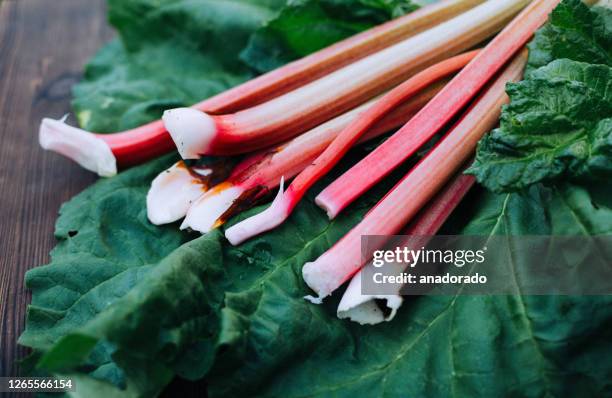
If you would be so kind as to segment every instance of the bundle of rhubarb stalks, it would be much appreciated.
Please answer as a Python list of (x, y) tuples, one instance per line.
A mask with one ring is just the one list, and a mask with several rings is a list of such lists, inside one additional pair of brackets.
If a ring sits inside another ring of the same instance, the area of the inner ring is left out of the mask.
[[(318, 303), (348, 280), (354, 278), (340, 304), (339, 314), (364, 323), (380, 322), (385, 317), (372, 302), (376, 297), (362, 296), (358, 290), (359, 270), (367, 264), (360, 249), (362, 235), (434, 235), (473, 185), (473, 178), (461, 174), (473, 155), (479, 139), (497, 125), (502, 105), (508, 101), (505, 91), (506, 83), (520, 80), (527, 58), (526, 44), (546, 19), (559, 0), (443, 0), (340, 42), (192, 106), (164, 111), (162, 119), (122, 133), (96, 135), (65, 124), (63, 120), (43, 119), (40, 131), (41, 146), (61, 153), (102, 176), (113, 176), (119, 168), (138, 164), (177, 149), (182, 159), (153, 180), (147, 199), (147, 212), (150, 222), (157, 225), (183, 220), (179, 228), (194, 230), (204, 234), (224, 224), (234, 216), (277, 193), (270, 205), (262, 212), (224, 229), (226, 238), (234, 246), (282, 224), (311, 187), (334, 168), (352, 147), (400, 128), (318, 194), (315, 202), (332, 220), (358, 198), (436, 138), (434, 145), (355, 227), (316, 260), (303, 265), (304, 280), (315, 294), (307, 298)], [(402, 299), (396, 296), (383, 297), (391, 311), (385, 319), (392, 318)]]

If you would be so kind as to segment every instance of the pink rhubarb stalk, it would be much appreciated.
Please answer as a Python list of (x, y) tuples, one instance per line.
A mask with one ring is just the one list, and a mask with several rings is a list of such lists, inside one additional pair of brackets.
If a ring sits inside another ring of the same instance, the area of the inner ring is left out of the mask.
[[(242, 84), (194, 105), (193, 108), (212, 114), (235, 112), (261, 103), (315, 80), (344, 66), (449, 19), (481, 3), (484, 0), (443, 0), (349, 38)], [(58, 152), (74, 160), (82, 166), (103, 176), (116, 174), (117, 166), (125, 167), (141, 163), (176, 149), (161, 120), (129, 130), (112, 134), (96, 134), (64, 124), (63, 120), (43, 119), (40, 130), (40, 142), (43, 148)]]
[[(277, 187), (282, 177), (290, 179), (310, 164), (330, 143), (343, 129), (360, 115), (375, 104), (375, 99), (353, 110), (331, 120), (277, 147), (265, 150), (250, 156), (237, 165), (232, 174), (227, 180), (205, 193), (201, 194), (190, 206), (186, 204), (189, 209), (181, 228), (188, 228), (204, 233), (222, 224), (230, 217), (250, 207)], [(415, 96), (387, 115), (368, 131), (361, 141), (366, 141), (401, 125), (412, 116), (438, 92), (448, 80), (435, 83)], [(162, 213), (167, 213), (166, 207), (158, 209)], [(170, 196), (173, 192), (168, 192), (164, 196)], [(172, 222), (182, 217), (176, 217)], [(161, 205), (164, 200), (159, 200)], [(184, 188), (188, 194), (188, 188)], [(198, 181), (193, 180), (192, 184)], [(171, 191), (172, 186), (168, 185)]]
[(546, 21), (547, 17), (559, 0), (535, 0), (498, 35), (431, 101), (410, 121), (388, 140), (340, 177), (318, 195), (315, 202), (327, 211), (329, 217), (333, 218), (342, 210), (408, 158), (457, 114), (520, 48), (524, 46), (536, 30)]
[(368, 56), (285, 94), (253, 107), (232, 114), (212, 115), (190, 108), (181, 108), (165, 111), (163, 118), (165, 125), (177, 146), (182, 158), (193, 159), (205, 154), (226, 155), (243, 153), (270, 146), (299, 134), (335, 116), (344, 112), (393, 87), (427, 66), (473, 46), (501, 29), (529, 0), (490, 0), (434, 27)]
[[(442, 191), (438, 193), (431, 203), (421, 210), (412, 222), (402, 233), (407, 238), (398, 246), (402, 247), (418, 248), (427, 243), (429, 237), (435, 235), (472, 187), (476, 180), (471, 176), (463, 175), (461, 171)], [(353, 277), (344, 293), (337, 309), (337, 316), (342, 319), (347, 318), (361, 324), (374, 324), (392, 320), (403, 301), (398, 289), (398, 294), (372, 295), (361, 294), (361, 287), (362, 269)], [(374, 267), (370, 261), (365, 267)], [(381, 305), (386, 306), (386, 311), (382, 310)]]
[(362, 235), (392, 235), (398, 233), (435, 194), (443, 187), (446, 182), (472, 154), (479, 139), (497, 123), (502, 106), (508, 99), (504, 89), (507, 82), (520, 79), (527, 56), (524, 50), (508, 65), (502, 73), (464, 115), (461, 119), (431, 151), (365, 216), (363, 220), (326, 252), (313, 262), (305, 264), (302, 271), (305, 282), (317, 294), (317, 298), (308, 297), (315, 302), (319, 302), (355, 274), (365, 264), (360, 248)]
[(279, 225), (286, 220), (310, 187), (323, 176), (330, 171), (354, 144), (377, 122), (394, 108), (419, 92), (434, 82), (458, 71), (474, 58), (479, 51), (476, 50), (447, 59), (428, 68), (417, 74), (386, 94), (371, 107), (345, 128), (317, 158), (297, 176), (286, 191), (281, 190), (269, 208), (260, 213), (233, 226), (226, 231), (226, 237), (232, 244), (236, 245), (256, 235), (269, 230)]

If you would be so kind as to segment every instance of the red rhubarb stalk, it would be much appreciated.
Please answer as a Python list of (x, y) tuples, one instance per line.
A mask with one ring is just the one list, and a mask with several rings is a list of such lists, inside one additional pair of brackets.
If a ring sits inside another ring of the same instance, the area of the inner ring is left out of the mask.
[(354, 107), (393, 87), (427, 66), (473, 46), (498, 31), (526, 4), (529, 0), (490, 0), (434, 27), (361, 59), (299, 88), (261, 104), (232, 114), (212, 115), (190, 108), (182, 108), (166, 111), (163, 117), (165, 125), (177, 146), (179, 153), (186, 159), (197, 158), (204, 154), (227, 155), (242, 153), (270, 146), (294, 136)]
[(369, 258), (362, 258), (360, 247), (362, 236), (373, 235), (392, 235), (398, 233), (401, 229), (443, 186), (446, 182), (472, 154), (479, 139), (497, 123), (502, 106), (508, 99), (504, 91), (506, 82), (520, 79), (527, 55), (524, 50), (511, 63), (464, 115), (461, 119), (431, 151), (365, 216), (363, 220), (326, 252), (313, 262), (305, 264), (302, 271), (304, 279), (310, 288), (317, 294), (317, 298), (309, 297), (316, 303), (331, 293), (356, 273)]
[(524, 46), (533, 34), (546, 20), (547, 16), (560, 0), (535, 0), (498, 35), (431, 101), (410, 121), (388, 140), (349, 170), (320, 193), (316, 199), (316, 203), (327, 211), (328, 217), (333, 218), (342, 210), (408, 158), (457, 114), (478, 92), (485, 84), (518, 50)]
[[(235, 112), (261, 103), (317, 79), (346, 65), (451, 18), (481, 3), (484, 0), (443, 0), (344, 40), (301, 59), (288, 64), (194, 105), (193, 108), (212, 114)], [(176, 149), (161, 120), (126, 131), (112, 134), (93, 134), (52, 119), (42, 119), (40, 143), (43, 147), (60, 153), (76, 161), (84, 167), (103, 176), (108, 176), (116, 173), (117, 166), (125, 167), (141, 163)]]
[[(472, 176), (462, 175), (463, 169), (452, 181), (438, 193), (431, 203), (421, 210), (412, 222), (401, 234), (406, 236), (397, 247), (418, 248), (427, 243), (429, 237), (435, 235), (472, 187), (475, 181)], [(361, 294), (363, 269), (353, 276), (337, 308), (337, 316), (342, 319), (347, 318), (361, 324), (374, 324), (392, 320), (403, 301), (398, 289), (396, 294), (372, 295)], [(365, 267), (374, 267), (370, 261)], [(381, 310), (380, 305), (386, 306), (386, 311)]]
[[(264, 150), (248, 157), (236, 166), (231, 176), (224, 182), (208, 192), (198, 194), (192, 205), (188, 205), (190, 189), (186, 188), (177, 191), (171, 181), (163, 193), (158, 189), (156, 193), (150, 191), (148, 197), (157, 196), (161, 198), (155, 201), (160, 206), (148, 208), (149, 214), (153, 213), (163, 215), (168, 214), (167, 202), (169, 197), (177, 198), (177, 192), (185, 193), (182, 205), (189, 209), (181, 227), (205, 233), (222, 224), (230, 217), (250, 207), (277, 187), (282, 177), (291, 178), (308, 166), (348, 124), (372, 106), (377, 100), (373, 100), (353, 110), (331, 120), (277, 147)], [(412, 116), (438, 92), (448, 80), (443, 80), (429, 87), (387, 115), (374, 126), (359, 142), (366, 141), (401, 125)], [(184, 216), (175, 211), (174, 218), (165, 222), (175, 221)], [(158, 178), (172, 179), (170, 174), (162, 173)], [(188, 172), (183, 170), (183, 174), (189, 179)], [(191, 184), (199, 184), (195, 179)]]
[(279, 225), (286, 220), (310, 187), (323, 176), (328, 173), (355, 143), (364, 134), (378, 121), (394, 108), (419, 92), (434, 82), (458, 71), (474, 58), (479, 51), (476, 50), (447, 59), (428, 68), (417, 74), (386, 94), (371, 107), (345, 128), (317, 158), (297, 176), (285, 192), (281, 190), (269, 208), (260, 213), (233, 226), (226, 231), (226, 237), (232, 244), (236, 245), (256, 235), (269, 230)]

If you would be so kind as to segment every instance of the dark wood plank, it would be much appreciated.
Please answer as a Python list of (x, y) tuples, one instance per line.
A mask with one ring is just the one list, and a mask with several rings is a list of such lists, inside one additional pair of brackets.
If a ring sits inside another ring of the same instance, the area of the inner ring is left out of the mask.
[[(24, 329), (26, 308), (31, 298), (23, 283), (25, 273), (29, 268), (49, 262), (49, 252), (55, 244), (53, 232), (59, 206), (96, 180), (96, 177), (63, 157), (40, 149), (37, 137), (39, 121), (44, 117), (59, 117), (70, 112), (71, 86), (80, 79), (84, 63), (104, 43), (113, 36), (106, 22), (105, 0), (55, 0), (51, 1), (39, 0), (0, 0), (0, 327), (0, 376), (16, 376), (20, 374), (17, 361), (28, 354), (26, 349), (17, 345), (16, 340)], [(167, 396), (206, 396), (205, 384), (175, 379), (162, 395)], [(15, 398), (25, 396), (14, 393)]]
[(94, 175), (58, 155), (42, 151), (38, 146), (37, 131), (39, 122), (43, 116), (59, 117), (70, 111), (70, 86), (79, 79), (85, 61), (113, 35), (106, 23), (105, 0), (0, 0), (0, 320), (0, 376), (19, 375), (16, 360), (25, 356), (27, 351), (15, 343), (24, 327), (26, 305), (31, 300), (23, 284), (24, 273), (31, 267), (49, 262), (48, 253), (55, 243), (53, 231), (59, 205), (96, 180)]

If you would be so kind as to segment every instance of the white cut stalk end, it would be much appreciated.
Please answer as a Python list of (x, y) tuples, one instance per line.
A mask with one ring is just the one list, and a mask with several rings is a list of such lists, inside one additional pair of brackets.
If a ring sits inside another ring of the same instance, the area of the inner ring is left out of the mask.
[(306, 295), (308, 296), (304, 296), (304, 299), (308, 301), (313, 304), (319, 305), (322, 304), (323, 300), (323, 297), (314, 296), (310, 295)]
[(334, 205), (334, 201), (331, 201), (326, 198), (325, 191), (324, 191), (315, 198), (315, 204), (325, 211), (327, 215), (330, 220), (334, 219), (337, 215), (339, 211), (338, 207)]
[(220, 217), (229, 209), (236, 199), (244, 192), (244, 188), (226, 183), (222, 183), (212, 188), (197, 199), (189, 208), (186, 216), (180, 227), (181, 230), (189, 228), (203, 234), (207, 233), (218, 226)]
[(41, 123), (39, 131), (39, 142), (42, 148), (46, 150), (50, 150), (61, 154), (73, 160), (86, 169), (96, 173), (100, 176), (107, 177), (113, 176), (117, 174), (116, 159), (108, 145), (102, 140), (98, 138), (93, 134), (84, 130), (64, 124), (65, 117), (59, 120), (44, 118)]
[(192, 108), (178, 108), (164, 111), (162, 119), (166, 129), (171, 136), (176, 146), (179, 153), (183, 159), (198, 159), (207, 152), (217, 132), (215, 120), (210, 116), (203, 112)]
[(182, 161), (179, 161), (168, 169), (163, 171), (153, 180), (146, 199), (147, 211), (147, 215), (150, 222), (156, 225), (160, 225), (174, 222), (184, 217), (192, 203), (205, 193), (205, 185), (201, 183), (198, 179), (193, 177)]
[[(316, 260), (312, 262), (307, 262), (302, 269), (302, 275), (305, 282), (317, 295), (316, 301), (319, 303), (326, 297), (330, 295), (337, 285), (339, 285), (336, 280), (331, 280), (335, 277), (329, 273), (330, 265), (325, 261), (324, 254)], [(308, 301), (315, 302), (312, 299)]]
[[(392, 320), (396, 314), (403, 301), (402, 297), (398, 295), (365, 295), (361, 293), (361, 277), (362, 271), (359, 271), (352, 279), (341, 300), (337, 310), (337, 316), (341, 319), (348, 319), (363, 325), (372, 325)], [(387, 315), (379, 306), (376, 301), (384, 301), (385, 305), (389, 310)]]
[(233, 245), (238, 245), (250, 238), (272, 229), (284, 222), (289, 214), (288, 209), (288, 201), (283, 193), (284, 189), (284, 177), (281, 177), (279, 190), (274, 200), (270, 206), (262, 212), (250, 217), (227, 229), (225, 235), (229, 242)]

